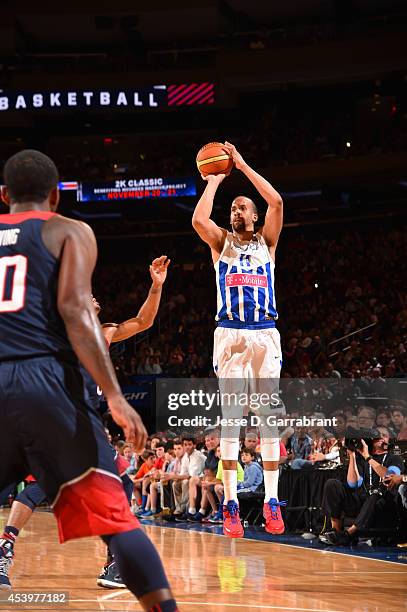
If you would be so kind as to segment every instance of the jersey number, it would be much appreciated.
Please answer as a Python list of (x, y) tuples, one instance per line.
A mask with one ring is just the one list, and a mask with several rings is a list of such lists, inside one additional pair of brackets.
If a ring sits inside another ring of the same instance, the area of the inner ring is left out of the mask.
[[(11, 312), (16, 312), (24, 307), (26, 289), (27, 257), (20, 255), (8, 256), (0, 258), (0, 313)], [(5, 294), (6, 284), (6, 280), (11, 273), (11, 281), (7, 297)]]

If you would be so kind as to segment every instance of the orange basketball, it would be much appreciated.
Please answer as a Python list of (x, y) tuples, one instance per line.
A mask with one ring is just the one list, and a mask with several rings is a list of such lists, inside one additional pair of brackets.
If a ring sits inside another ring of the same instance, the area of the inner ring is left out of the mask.
[(220, 174), (229, 174), (233, 166), (233, 161), (227, 150), (225, 149), (223, 144), (218, 142), (213, 142), (205, 145), (199, 150), (196, 159), (197, 166), (200, 173), (205, 176), (211, 174), (215, 175)]

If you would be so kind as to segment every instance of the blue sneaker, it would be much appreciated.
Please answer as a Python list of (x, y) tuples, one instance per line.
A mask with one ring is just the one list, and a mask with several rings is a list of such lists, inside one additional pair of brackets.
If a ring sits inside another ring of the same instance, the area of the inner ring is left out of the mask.
[(153, 515), (153, 512), (150, 510), (146, 510), (139, 516), (142, 518), (148, 517)]
[(97, 585), (106, 588), (120, 588), (124, 589), (127, 588), (122, 579), (121, 578), (118, 568), (114, 560), (106, 565), (103, 569), (97, 580)]
[(135, 514), (136, 517), (140, 517), (141, 516), (146, 512), (145, 508), (140, 508)]
[(189, 514), (188, 517), (188, 521), (190, 522), (194, 522), (199, 523), (203, 521), (204, 515), (198, 511), (196, 514), (192, 515)]
[(223, 507), (220, 507), (218, 511), (215, 516), (214, 522), (219, 523), (217, 524), (222, 524), (223, 522)]
[(223, 522), (223, 512), (221, 507), (219, 510), (208, 518), (208, 522), (214, 524), (222, 524)]

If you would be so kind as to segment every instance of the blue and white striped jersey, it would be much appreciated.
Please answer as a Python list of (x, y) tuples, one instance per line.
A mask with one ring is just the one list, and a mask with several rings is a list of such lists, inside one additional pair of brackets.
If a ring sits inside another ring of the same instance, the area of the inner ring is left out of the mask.
[(275, 266), (263, 237), (259, 233), (254, 234), (250, 241), (241, 242), (229, 231), (226, 236), (224, 246), (219, 259), (215, 264), (217, 291), (217, 311), (216, 320), (219, 326), (237, 328), (258, 329), (275, 326), (275, 321), (278, 317), (276, 306), (274, 284), (274, 274)]

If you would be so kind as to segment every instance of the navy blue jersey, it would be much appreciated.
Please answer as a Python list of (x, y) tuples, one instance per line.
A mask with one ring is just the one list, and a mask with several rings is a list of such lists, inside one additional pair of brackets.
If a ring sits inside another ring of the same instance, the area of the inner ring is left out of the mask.
[(56, 213), (42, 211), (29, 211), (21, 213), (0, 215), (0, 362), (53, 355), (61, 360), (77, 363), (77, 359), (68, 339), (64, 323), (58, 312), (57, 305), (57, 289), (59, 266), (59, 261), (48, 251), (43, 242), (41, 233), (43, 225)]

